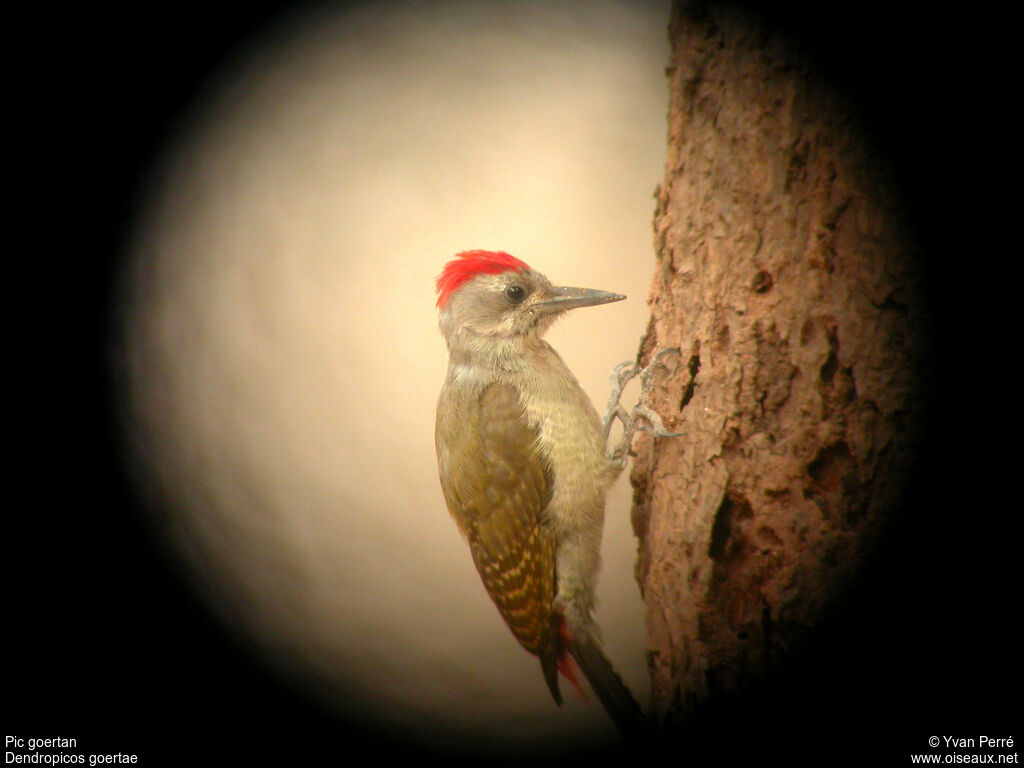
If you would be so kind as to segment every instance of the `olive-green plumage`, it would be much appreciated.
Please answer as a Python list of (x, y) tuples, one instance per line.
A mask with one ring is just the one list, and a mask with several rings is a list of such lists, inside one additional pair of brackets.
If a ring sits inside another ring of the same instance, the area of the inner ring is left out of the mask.
[(438, 451), (447, 457), (441, 473), (442, 488), (451, 514), (470, 545), (472, 557), (485, 587), (512, 632), (525, 649), (540, 657), (546, 680), (558, 701), (557, 662), (561, 655), (559, 629), (551, 608), (555, 594), (555, 542), (553, 532), (542, 518), (552, 495), (552, 476), (538, 448), (537, 433), (525, 423), (518, 392), (511, 384), (494, 383), (440, 399), (436, 431)]
[(550, 691), (559, 704), (558, 671), (571, 676), (569, 655), (577, 661), (604, 705), (624, 730), (639, 718), (639, 709), (601, 650), (593, 614), (606, 491), (622, 467), (607, 456), (601, 422), (591, 402), (554, 349), (541, 338), (556, 317), (569, 309), (620, 300), (623, 296), (584, 289), (555, 287), (543, 276), (507, 254), (475, 251), (463, 254), (447, 265), (438, 280), (440, 328), (449, 349), (448, 371), (438, 402), (435, 434), (440, 480), (449, 510), (469, 544), (473, 560), (488, 593), (515, 637), (526, 650), (538, 656)]

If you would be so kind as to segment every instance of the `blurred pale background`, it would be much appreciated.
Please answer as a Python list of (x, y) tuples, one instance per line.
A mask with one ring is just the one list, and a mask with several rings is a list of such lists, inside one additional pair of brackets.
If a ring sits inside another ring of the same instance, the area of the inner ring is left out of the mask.
[[(125, 273), (123, 306), (127, 403), (138, 476), (184, 569), (211, 607), (296, 683), (354, 718), (433, 744), (476, 742), (501, 746), (590, 743), (614, 736), (600, 705), (579, 702), (570, 689), (561, 710), (551, 701), (536, 660), (517, 645), (485, 593), (440, 493), (433, 446), (434, 407), (446, 366), (446, 351), (436, 326), (433, 279), (454, 252), (472, 248), (508, 250), (557, 282), (626, 293), (629, 301), (573, 312), (548, 335), (601, 410), (606, 401), (610, 368), (635, 356), (648, 314), (645, 301), (652, 269), (652, 193), (664, 166), (668, 2), (454, 2), (322, 6), (285, 17), (210, 79), (154, 169)], [(609, 655), (643, 703), (647, 695), (643, 606), (632, 574), (636, 545), (629, 523), (630, 488), (624, 474), (609, 499), (598, 615)]]

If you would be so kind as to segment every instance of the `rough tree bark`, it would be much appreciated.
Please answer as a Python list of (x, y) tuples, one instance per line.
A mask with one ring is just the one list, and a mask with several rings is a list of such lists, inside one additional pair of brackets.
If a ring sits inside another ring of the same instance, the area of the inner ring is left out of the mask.
[(653, 714), (661, 721), (680, 721), (711, 696), (739, 694), (803, 639), (857, 571), (894, 501), (912, 451), (921, 355), (916, 255), (894, 183), (858, 125), (856, 112), (782, 33), (739, 11), (707, 4), (676, 5), (672, 13), (668, 155), (654, 222), (658, 264), (649, 299), (653, 316), (639, 356), (646, 364), (660, 348), (679, 348), (652, 392), (652, 405), (683, 438), (654, 440), (642, 435), (635, 443), (633, 524), (641, 544), (637, 574), (647, 607)]

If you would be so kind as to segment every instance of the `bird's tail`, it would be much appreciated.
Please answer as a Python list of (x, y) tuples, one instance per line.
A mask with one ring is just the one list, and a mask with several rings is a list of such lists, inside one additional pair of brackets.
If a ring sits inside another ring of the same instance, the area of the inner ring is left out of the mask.
[(629, 740), (638, 736), (645, 730), (647, 722), (639, 705), (626, 685), (614, 669), (610, 661), (605, 655), (598, 640), (589, 632), (583, 631), (572, 637), (568, 644), (568, 650), (604, 707), (625, 739)]

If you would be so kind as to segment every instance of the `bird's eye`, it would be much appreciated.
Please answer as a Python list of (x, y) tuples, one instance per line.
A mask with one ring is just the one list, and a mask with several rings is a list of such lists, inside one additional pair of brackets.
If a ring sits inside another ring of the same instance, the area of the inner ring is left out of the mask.
[(509, 302), (516, 304), (520, 303), (527, 297), (527, 291), (523, 286), (516, 284), (512, 284), (505, 288), (504, 293)]

